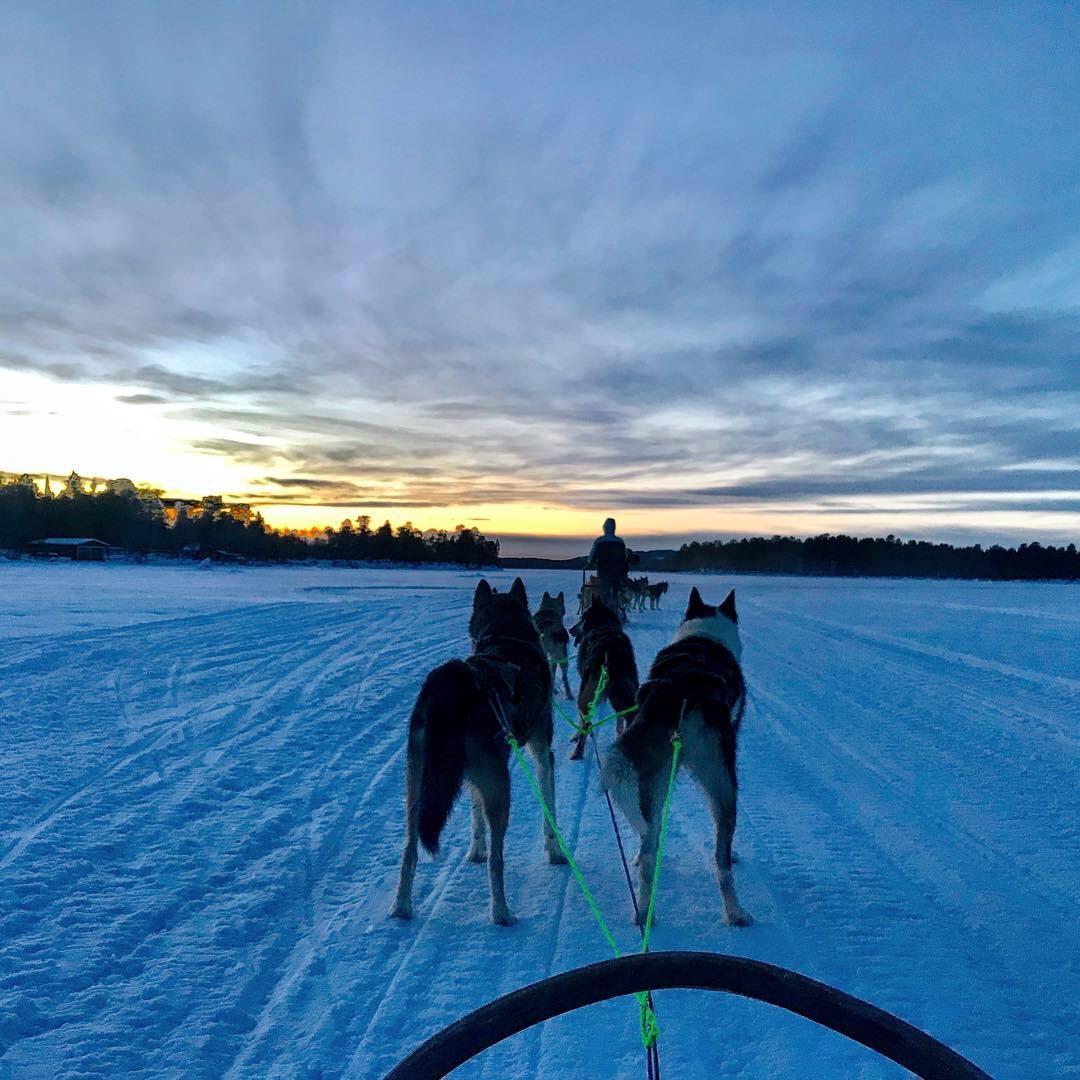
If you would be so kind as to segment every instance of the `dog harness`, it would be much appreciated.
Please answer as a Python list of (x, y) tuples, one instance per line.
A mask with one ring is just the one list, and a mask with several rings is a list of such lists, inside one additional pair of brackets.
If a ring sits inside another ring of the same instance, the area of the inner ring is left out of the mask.
[(665, 647), (657, 654), (647, 678), (641, 685), (638, 695), (639, 704), (655, 693), (675, 695), (684, 700), (688, 707), (698, 703), (717, 703), (726, 708), (731, 716), (733, 726), (737, 731), (745, 708), (746, 688), (740, 666), (732, 653), (717, 641), (703, 637), (689, 637)]

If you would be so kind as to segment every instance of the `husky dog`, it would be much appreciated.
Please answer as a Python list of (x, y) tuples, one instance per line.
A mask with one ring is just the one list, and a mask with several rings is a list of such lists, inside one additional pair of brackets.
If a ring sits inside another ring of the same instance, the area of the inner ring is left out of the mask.
[(660, 599), (669, 589), (669, 583), (665, 581), (653, 584), (647, 586), (645, 591), (648, 597), (651, 611), (660, 609)]
[[(578, 668), (581, 681), (578, 698), (578, 712), (582, 719), (586, 716), (600, 681), (602, 668), (607, 666), (608, 678), (604, 696), (614, 711), (619, 712), (633, 707), (638, 688), (638, 675), (633, 647), (616, 614), (598, 597), (574, 629), (575, 639), (578, 643)], [(579, 734), (575, 738), (570, 760), (579, 760), (583, 755), (587, 736)], [(621, 731), (627, 720), (623, 716), (616, 719), (617, 731)]]
[(579, 602), (578, 611), (579, 616), (584, 615), (593, 601), (594, 598), (600, 595), (599, 583), (594, 576), (587, 581), (583, 583), (579, 592), (578, 597)]
[(621, 599), (624, 607), (630, 610), (644, 610), (646, 596), (649, 585), (647, 576), (635, 579), (628, 579), (623, 583)]
[[(406, 919), (412, 916), (411, 895), (419, 840), (428, 852), (437, 853), (440, 835), (464, 781), (472, 793), (472, 842), (467, 858), (474, 862), (488, 861), (492, 921), (503, 926), (516, 922), (506, 903), (503, 879), (503, 849), (510, 805), (509, 746), (501, 723), (504, 719), (519, 744), (527, 747), (534, 758), (544, 799), (554, 816), (554, 784), (552, 743), (552, 677), (529, 611), (525, 586), (516, 578), (508, 594), (497, 594), (484, 579), (477, 584), (469, 630), (475, 648), (467, 660), (453, 659), (428, 673), (409, 720), (406, 775), (406, 837), (396, 898), (389, 915)], [(544, 845), (550, 863), (566, 862), (545, 816), (543, 822)], [(486, 848), (486, 831), (490, 833), (490, 855)]]
[(715, 826), (715, 859), (726, 923), (745, 927), (753, 920), (737, 901), (732, 870), (732, 841), (736, 823), (736, 737), (745, 706), (745, 686), (739, 663), (742, 650), (733, 590), (718, 608), (706, 604), (695, 587), (674, 641), (659, 652), (637, 696), (638, 710), (611, 750), (602, 779), (642, 838), (638, 861), (640, 880), (640, 918), (644, 918), (653, 878), (662, 811), (672, 760), (672, 737), (679, 730), (683, 746), (679, 763), (690, 771), (706, 796)]
[(557, 670), (561, 669), (563, 684), (567, 698), (573, 697), (568, 678), (568, 650), (569, 636), (563, 624), (565, 613), (565, 601), (563, 591), (554, 598), (545, 591), (538, 610), (532, 618), (540, 635), (541, 643), (550, 663), (553, 683), (557, 674)]

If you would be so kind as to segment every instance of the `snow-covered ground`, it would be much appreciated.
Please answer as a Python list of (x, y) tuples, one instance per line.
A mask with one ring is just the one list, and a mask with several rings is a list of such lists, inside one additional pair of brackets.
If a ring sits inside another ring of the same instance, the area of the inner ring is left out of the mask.
[[(466, 862), (467, 808), (454, 812), (440, 860), (420, 863), (413, 923), (387, 920), (401, 842), (404, 733), (411, 702), (427, 669), (464, 649), (474, 572), (0, 564), (0, 1076), (378, 1077), (427, 1035), (497, 994), (609, 954), (567, 869), (542, 860), (537, 805), (515, 774), (506, 886), (520, 922), (509, 930), (488, 923), (485, 869)], [(705, 809), (689, 781), (679, 784), (665, 861), (654, 947), (733, 951), (790, 967), (865, 998), (930, 1031), (1000, 1078), (1080, 1075), (1080, 590), (1072, 586), (676, 576), (664, 610), (635, 616), (631, 630), (642, 670), (671, 635), (692, 582), (713, 602), (736, 585), (752, 699), (741, 743), (737, 886), (757, 924), (740, 930), (721, 925)], [(659, 993), (662, 1059), (667, 1077), (890, 1077), (902, 1072), (848, 1041), (771, 1008), (711, 993)], [(634, 1002), (621, 1000), (576, 1013), (516, 1037), (460, 1070), (469, 1077), (638, 1077), (644, 1073)], [(557, 766), (558, 815), (589, 880), (627, 950), (637, 940), (594, 767), (566, 762), (564, 727)], [(576, 591), (575, 574), (524, 573), (533, 600), (545, 586)]]

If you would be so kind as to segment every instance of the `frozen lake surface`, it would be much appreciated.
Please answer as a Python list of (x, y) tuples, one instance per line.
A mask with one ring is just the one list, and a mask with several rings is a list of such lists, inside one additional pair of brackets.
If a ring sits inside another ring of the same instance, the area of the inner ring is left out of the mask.
[[(401, 846), (405, 728), (413, 699), (429, 667), (468, 650), (466, 622), (478, 574), (471, 571), (0, 564), (0, 1076), (378, 1077), (426, 1036), (498, 994), (609, 954), (568, 870), (543, 861), (537, 807), (517, 773), (507, 850), (507, 894), (520, 922), (510, 930), (489, 924), (485, 868), (467, 863), (468, 805), (454, 811), (439, 860), (419, 864), (412, 924), (387, 920)], [(734, 952), (784, 965), (863, 997), (931, 1032), (1000, 1078), (1080, 1075), (1080, 587), (1057, 585), (674, 575), (664, 611), (635, 614), (630, 630), (642, 672), (673, 633), (692, 583), (714, 604), (736, 587), (752, 698), (741, 734), (737, 885), (754, 927), (726, 928), (709, 862), (712, 832), (700, 794), (684, 779), (674, 801), (653, 947)], [(714, 994), (669, 991), (656, 996), (666, 1077), (874, 1077), (907, 1075), (853, 1043), (768, 1007)], [(455, 1074), (472, 1077), (640, 1077), (644, 1070), (634, 1002), (622, 999), (564, 1017), (511, 1039)], [(627, 896), (594, 766), (565, 761), (569, 731), (558, 719), (557, 798), (561, 825), (625, 950), (636, 948)], [(524, 572), (534, 608), (544, 587), (576, 593), (577, 574)], [(503, 589), (513, 574), (487, 575)]]

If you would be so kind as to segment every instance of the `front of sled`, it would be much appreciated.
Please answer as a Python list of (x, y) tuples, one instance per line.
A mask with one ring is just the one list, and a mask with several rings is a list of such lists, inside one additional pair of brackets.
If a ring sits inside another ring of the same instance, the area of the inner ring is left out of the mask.
[(465, 1016), (424, 1042), (388, 1074), (385, 1080), (437, 1080), (490, 1047), (519, 1032), (560, 1015), (616, 997), (668, 989), (694, 989), (732, 993), (780, 1007), (837, 1032), (898, 1063), (916, 1075), (937, 1080), (990, 1080), (989, 1075), (952, 1049), (914, 1026), (860, 999), (792, 971), (766, 963), (732, 955), (671, 951), (627, 955), (574, 969), (514, 991)]

